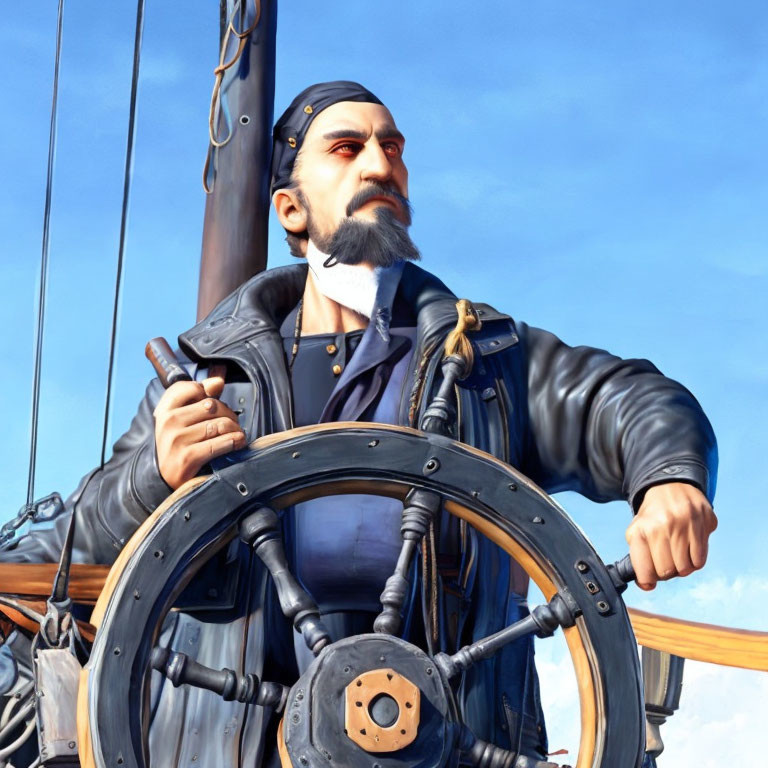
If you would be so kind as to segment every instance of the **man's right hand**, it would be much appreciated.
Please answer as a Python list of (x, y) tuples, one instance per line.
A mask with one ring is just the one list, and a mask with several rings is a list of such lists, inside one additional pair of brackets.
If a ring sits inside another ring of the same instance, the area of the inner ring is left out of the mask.
[(155, 439), (160, 473), (165, 482), (174, 490), (196, 475), (204, 465), (214, 458), (242, 448), (246, 445), (246, 437), (233, 411), (217, 399), (223, 390), (225, 380), (220, 376), (214, 376), (200, 382), (184, 381), (175, 383), (167, 389), (155, 408)]

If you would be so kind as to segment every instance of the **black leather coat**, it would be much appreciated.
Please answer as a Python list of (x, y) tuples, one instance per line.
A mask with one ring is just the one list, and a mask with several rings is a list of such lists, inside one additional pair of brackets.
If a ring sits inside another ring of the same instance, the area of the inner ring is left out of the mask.
[[(596, 501), (626, 499), (636, 509), (649, 486), (674, 480), (692, 483), (713, 498), (717, 458), (714, 434), (697, 401), (685, 388), (665, 377), (647, 360), (623, 360), (599, 349), (568, 346), (551, 334), (516, 321), (486, 305), (475, 304), (484, 324), (480, 331), (470, 334), (476, 350), (474, 370), (459, 386), (459, 423), (455, 425), (455, 436), (514, 465), (546, 491), (575, 490)], [(306, 278), (306, 266), (299, 265), (262, 272), (223, 301), (207, 319), (179, 337), (180, 348), (195, 367), (222, 360), (241, 371), (240, 381), (228, 381), (222, 399), (234, 409), (242, 410), (240, 420), (250, 439), (292, 427), (291, 390), (279, 330), (282, 320), (298, 301)], [(75, 560), (110, 564), (136, 528), (170, 491), (158, 473), (155, 455), (152, 411), (163, 391), (156, 379), (151, 383), (129, 430), (116, 442), (112, 457), (103, 469), (88, 476), (67, 503), (77, 511)], [(439, 381), (441, 344), (456, 322), (455, 296), (433, 276), (411, 263), (403, 271), (398, 297), (413, 309), (417, 322), (417, 335), (408, 387), (401, 401), (399, 423), (416, 425)], [(471, 620), (477, 638), (500, 628), (509, 620), (511, 600), (524, 603), (525, 577), (490, 542), (475, 543), (478, 555), (461, 583), (484, 586), (465, 596), (472, 602)], [(468, 693), (464, 704), (471, 711), (473, 695), (492, 696), (498, 703), (496, 722), (470, 723), (479, 737), (503, 744), (514, 726), (507, 702), (514, 686), (494, 664), (478, 665), (475, 693)], [(0, 554), (2, 562), (57, 560), (67, 521), (63, 518), (49, 531), (33, 532)], [(212, 657), (199, 660), (213, 667), (225, 666), (227, 661)]]
[[(713, 498), (718, 457), (713, 431), (695, 398), (681, 385), (665, 377), (647, 360), (623, 360), (597, 348), (568, 346), (551, 334), (520, 322), (478, 303), (484, 326), (473, 338), (479, 352), (474, 372), (462, 385), (460, 438), (511, 463), (548, 492), (574, 490), (598, 502), (627, 498), (636, 511), (645, 490), (656, 483), (674, 480), (690, 482)], [(256, 277), (225, 299), (206, 320), (179, 337), (180, 347), (193, 362), (205, 365), (211, 360), (227, 360), (241, 366), (249, 383), (228, 385), (222, 399), (233, 404), (247, 392), (240, 419), (250, 439), (292, 427), (290, 388), (279, 332), (280, 321), (297, 302), (305, 281), (306, 267), (299, 265), (271, 270)], [(112, 457), (103, 470), (88, 476), (69, 500), (68, 507), (78, 506), (76, 556), (79, 561), (110, 563), (129, 536), (170, 491), (158, 473), (155, 455), (152, 411), (163, 391), (156, 379), (150, 385), (129, 430), (115, 443)], [(424, 391), (435, 386), (438, 347), (456, 321), (455, 298), (437, 279), (411, 263), (405, 269), (399, 291), (418, 316), (418, 341), (414, 355), (413, 390), (403, 399), (400, 423), (409, 424), (425, 406)], [(2, 553), (3, 561), (49, 561), (57, 558), (62, 536), (43, 531), (24, 538), (14, 548)]]

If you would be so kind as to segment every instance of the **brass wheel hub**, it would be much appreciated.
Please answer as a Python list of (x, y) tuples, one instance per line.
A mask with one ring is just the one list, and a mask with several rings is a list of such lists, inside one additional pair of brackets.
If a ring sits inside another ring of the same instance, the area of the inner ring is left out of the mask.
[(348, 737), (361, 748), (372, 753), (395, 751), (411, 744), (417, 736), (420, 716), (420, 689), (409, 680), (392, 669), (376, 669), (361, 674), (345, 688), (345, 730)]

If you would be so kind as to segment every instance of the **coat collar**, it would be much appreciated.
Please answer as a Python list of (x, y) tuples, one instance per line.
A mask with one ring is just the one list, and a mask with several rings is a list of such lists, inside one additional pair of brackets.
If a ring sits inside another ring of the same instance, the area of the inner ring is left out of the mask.
[[(295, 306), (302, 295), (307, 273), (307, 264), (298, 264), (268, 270), (253, 277), (220, 303), (209, 316), (188, 331), (179, 336), (179, 347), (194, 360), (203, 360), (218, 356), (234, 345), (263, 336), (278, 336), (281, 322)], [(417, 348), (430, 343), (433, 336), (456, 320), (455, 296), (438, 278), (410, 262), (405, 265), (398, 289), (398, 298), (412, 309), (417, 319)]]

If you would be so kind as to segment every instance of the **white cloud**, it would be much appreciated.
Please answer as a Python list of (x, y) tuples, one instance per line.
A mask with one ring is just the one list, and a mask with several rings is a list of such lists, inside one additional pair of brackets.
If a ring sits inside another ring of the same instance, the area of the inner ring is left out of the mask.
[[(658, 762), (660, 768), (720, 768), (724, 766), (757, 765), (756, 757), (762, 750), (763, 725), (768, 721), (768, 675), (763, 673), (686, 661), (680, 709), (660, 730), (666, 748)], [(570, 657), (564, 642), (549, 641), (537, 643), (537, 661), (549, 739), (550, 750), (569, 749), (568, 755), (552, 758), (562, 763), (575, 763), (580, 738), (578, 697)]]
[(730, 581), (722, 576), (717, 576), (701, 583), (695, 584), (691, 587), (690, 592), (692, 599), (700, 605), (720, 604), (729, 601), (739, 602), (748, 598), (758, 598), (762, 596), (768, 597), (768, 580), (759, 578), (739, 576)]
[(677, 579), (650, 593), (642, 593), (638, 590), (633, 590), (625, 595), (628, 604), (638, 609), (689, 620), (738, 628), (762, 631), (768, 630), (768, 580), (763, 575), (754, 573), (743, 573), (733, 578), (728, 577), (723, 574), (697, 574), (684, 580)]
[(555, 637), (536, 642), (536, 661), (548, 734), (550, 752), (564, 749), (568, 750), (568, 754), (552, 758), (560, 763), (571, 764), (575, 763), (580, 742), (579, 705), (575, 674), (569, 653), (564, 639), (559, 632)]
[(666, 749), (659, 761), (659, 768), (685, 768), (690, 765), (699, 768), (720, 768), (725, 765), (732, 766), (759, 765), (759, 754), (764, 753), (763, 730), (768, 719), (768, 674), (686, 661), (680, 709), (661, 730)]
[[(762, 729), (768, 720), (768, 674), (686, 660), (680, 709), (662, 728), (661, 735), (666, 747), (659, 761), (659, 768), (719, 768), (724, 765), (754, 765), (761, 750)], [(765, 630), (768, 624), (768, 579), (755, 575), (744, 574), (733, 578), (715, 574), (694, 583), (679, 581), (676, 590), (657, 594), (631, 593), (629, 603), (641, 609), (696, 621)], [(537, 664), (551, 750), (569, 749), (568, 755), (553, 759), (563, 762), (575, 761), (579, 743), (579, 706), (575, 677), (566, 644), (560, 635), (536, 644)]]

